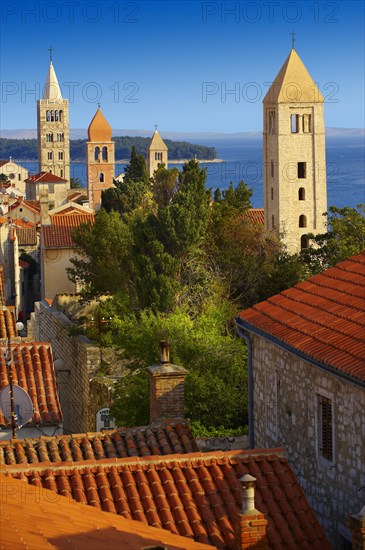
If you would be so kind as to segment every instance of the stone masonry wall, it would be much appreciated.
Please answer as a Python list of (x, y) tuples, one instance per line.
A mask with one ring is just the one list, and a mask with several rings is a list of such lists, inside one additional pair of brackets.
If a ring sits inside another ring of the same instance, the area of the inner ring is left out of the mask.
[(65, 433), (81, 433), (95, 429), (95, 415), (90, 414), (89, 397), (90, 381), (98, 372), (101, 360), (100, 349), (92, 342), (83, 336), (73, 336), (70, 332), (74, 325), (65, 315), (55, 310), (45, 302), (36, 302), (35, 307), (34, 322), (35, 328), (34, 335), (37, 341), (47, 341), (51, 343), (55, 359), (62, 359), (64, 363), (63, 369), (70, 369), (70, 372), (58, 372), (56, 375), (64, 421), (63, 424)]
[[(361, 509), (365, 499), (365, 390), (354, 384), (309, 363), (259, 336), (253, 335), (254, 399), (254, 425), (255, 447), (284, 447), (289, 461), (318, 518), (335, 548), (340, 548), (340, 535), (349, 538), (349, 532), (346, 526), (348, 517)], [(319, 449), (319, 415), (318, 394), (330, 398), (333, 406), (333, 460), (329, 461), (322, 456)]]

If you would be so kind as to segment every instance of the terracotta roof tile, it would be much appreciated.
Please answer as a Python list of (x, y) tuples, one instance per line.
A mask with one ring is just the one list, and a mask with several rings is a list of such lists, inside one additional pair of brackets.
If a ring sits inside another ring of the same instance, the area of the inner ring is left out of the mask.
[(262, 208), (251, 208), (247, 210), (243, 216), (243, 218), (247, 218), (248, 219), (254, 224), (263, 225), (265, 224), (264, 209)]
[(67, 181), (63, 178), (58, 177), (54, 174), (45, 172), (40, 172), (40, 173), (32, 175), (25, 180), (26, 183), (37, 183), (41, 182), (48, 183), (63, 183)]
[[(31, 343), (11, 344), (12, 356), (12, 367), (13, 383), (18, 385), (28, 392), (33, 404), (34, 412), (32, 420), (27, 426), (34, 424), (49, 425), (58, 424), (62, 422), (62, 415), (56, 386), (56, 382), (51, 347), (49, 343)], [(9, 384), (8, 373), (4, 355), (5, 348), (4, 344), (0, 344), (0, 389)], [(7, 425), (0, 409), (0, 426)]]
[(9, 207), (9, 212), (10, 212), (20, 206), (23, 208), (27, 209), (33, 213), (39, 215), (40, 213), (39, 201), (36, 201), (19, 199), (11, 205)]
[(249, 330), (256, 329), (290, 346), (293, 350), (305, 354), (308, 358), (330, 366), (360, 381), (365, 381), (365, 253), (361, 253), (283, 292), (240, 313), (237, 323)]
[(330, 547), (281, 449), (268, 450), (238, 451), (193, 454), (110, 459), (68, 463), (24, 464), (14, 464), (3, 467), (6, 472), (16, 478), (26, 479), (30, 484), (53, 488), (56, 492), (105, 511), (111, 511), (146, 524), (160, 526), (172, 533), (177, 533), (186, 537), (186, 545), (192, 536), (201, 543), (212, 544), (218, 548), (233, 549), (235, 519), (242, 505), (242, 490), (238, 479), (245, 473), (249, 473), (257, 478), (255, 489), (257, 508), (265, 514), (268, 520), (267, 535), (269, 549), (302, 548), (305, 543), (315, 550), (326, 550)]
[(73, 215), (64, 215), (52, 216), (51, 221), (51, 225), (43, 225), (41, 229), (41, 238), (43, 241), (44, 248), (74, 248), (75, 245), (72, 239), (72, 230), (78, 227), (82, 224), (93, 223), (96, 217), (93, 214), (77, 214)]
[[(59, 462), (64, 461), (77, 462), (87, 460), (100, 460), (110, 458), (121, 458), (135, 456), (161, 455), (175, 453), (190, 453), (198, 450), (188, 425), (184, 421), (171, 423), (167, 422), (160, 425), (129, 429), (125, 428), (109, 431), (84, 434), (78, 434), (7, 441), (0, 441), (0, 464), (24, 463)], [(165, 444), (163, 447), (155, 443), (160, 435)]]
[(35, 226), (29, 228), (17, 227), (16, 229), (16, 233), (18, 238), (18, 242), (19, 246), (25, 246), (36, 245), (37, 243), (37, 232)]
[(146, 547), (167, 547), (171, 550), (208, 550), (214, 547), (200, 544), (190, 539), (174, 535), (165, 530), (155, 528), (139, 522), (114, 514), (103, 513), (98, 509), (74, 501), (59, 495), (56, 499), (54, 493), (57, 488), (53, 482), (52, 472), (46, 472), (48, 486), (41, 491), (37, 487), (27, 486), (26, 498), (24, 498), (24, 482), (0, 474), (1, 498), (0, 502), (1, 520), (1, 541), (4, 548), (17, 548), (24, 547), (36, 549), (45, 548), (65, 548), (71, 546), (80, 550), (99, 550), (106, 547), (110, 550), (120, 550), (123, 546), (124, 550), (139, 550)]
[[(2, 309), (0, 309), (0, 339), (11, 339), (17, 337), (16, 323), (14, 311), (13, 309), (4, 307), (5, 301), (4, 295), (2, 295), (0, 303), (2, 302), (4, 304)], [(1, 276), (2, 271), (1, 269), (0, 274)]]

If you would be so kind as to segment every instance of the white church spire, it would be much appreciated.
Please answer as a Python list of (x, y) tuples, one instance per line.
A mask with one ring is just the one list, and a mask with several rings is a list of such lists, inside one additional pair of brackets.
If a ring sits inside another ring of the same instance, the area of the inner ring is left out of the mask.
[(50, 55), (50, 63), (48, 72), (47, 79), (43, 94), (43, 99), (53, 100), (54, 101), (61, 100), (62, 98), (61, 90), (59, 85), (52, 61), (52, 54), (53, 48), (49, 47)]

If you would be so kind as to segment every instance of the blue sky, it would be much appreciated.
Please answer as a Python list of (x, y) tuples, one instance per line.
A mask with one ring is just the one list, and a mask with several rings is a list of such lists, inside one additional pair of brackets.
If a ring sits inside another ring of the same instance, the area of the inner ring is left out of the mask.
[(296, 32), (295, 47), (326, 99), (325, 118), (327, 127), (364, 127), (364, 7), (362, 1), (295, 1), (281, 2), (277, 0), (229, 2), (131, 1), (74, 1), (10, 2), (3, 0), (1, 8), (1, 78), (2, 82), (1, 127), (5, 129), (36, 128), (36, 100), (45, 81), (49, 60), (48, 48), (52, 44), (54, 66), (65, 97), (70, 99), (70, 124), (72, 128), (86, 128), (94, 114), (99, 99), (105, 115), (113, 128), (138, 129), (152, 129), (157, 123), (160, 130), (188, 132), (208, 131), (227, 132), (260, 131), (262, 126), (262, 98), (291, 49), (290, 31)]

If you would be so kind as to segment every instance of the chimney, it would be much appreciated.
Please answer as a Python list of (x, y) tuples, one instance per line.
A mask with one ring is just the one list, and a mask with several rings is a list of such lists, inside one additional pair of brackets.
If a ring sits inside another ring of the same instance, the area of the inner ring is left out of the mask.
[(50, 225), (51, 223), (50, 217), (49, 214), (49, 203), (48, 190), (46, 189), (41, 189), (40, 192), (40, 219), (41, 225)]
[(183, 418), (184, 414), (184, 382), (188, 372), (185, 368), (170, 363), (169, 350), (169, 344), (165, 341), (160, 341), (160, 364), (151, 366), (147, 368), (150, 376), (150, 422), (153, 422), (165, 419), (179, 418)]
[(266, 543), (266, 535), (267, 521), (264, 515), (255, 508), (255, 491), (254, 484), (257, 479), (249, 474), (246, 474), (239, 479), (243, 489), (243, 503), (242, 508), (238, 515), (236, 531), (236, 550), (263, 550), (267, 548)]
[(353, 550), (363, 550), (365, 547), (365, 505), (358, 514), (350, 516), (348, 522), (348, 526), (351, 532), (352, 538), (352, 546)]

